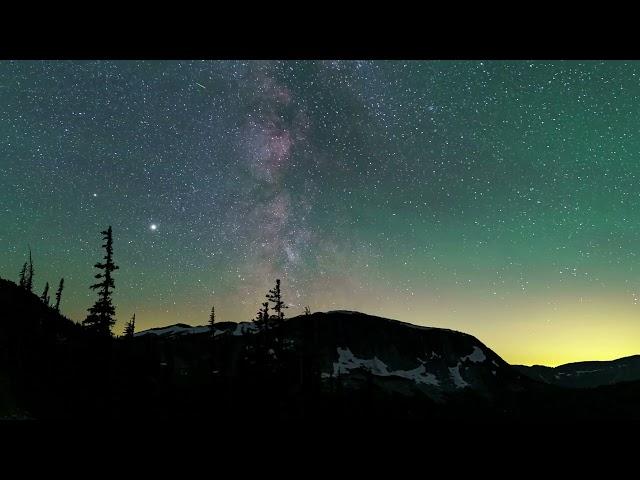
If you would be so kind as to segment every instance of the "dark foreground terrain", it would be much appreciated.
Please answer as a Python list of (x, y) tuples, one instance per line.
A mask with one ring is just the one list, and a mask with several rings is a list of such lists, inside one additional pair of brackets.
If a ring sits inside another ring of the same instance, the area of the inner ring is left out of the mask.
[(213, 340), (207, 327), (174, 326), (138, 332), (133, 338), (100, 339), (89, 336), (83, 328), (42, 303), (38, 297), (5, 280), (0, 280), (0, 419), (182, 419), (226, 422), (265, 418), (354, 419), (528, 420), (640, 419), (640, 382), (632, 371), (623, 372), (624, 365), (635, 370), (637, 362), (630, 360), (615, 367), (615, 376), (576, 388), (556, 380), (563, 377), (540, 367), (511, 366), (473, 336), (449, 330), (421, 327), (355, 312), (337, 311), (289, 318), (277, 332), (257, 333), (254, 323), (217, 323)]

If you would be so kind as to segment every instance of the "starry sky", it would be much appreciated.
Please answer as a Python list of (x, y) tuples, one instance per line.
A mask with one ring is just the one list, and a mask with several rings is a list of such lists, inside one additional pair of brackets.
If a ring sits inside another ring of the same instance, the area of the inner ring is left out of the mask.
[(62, 312), (80, 322), (93, 302), (93, 264), (102, 257), (100, 231), (112, 224), (114, 234), (116, 329), (117, 334), (135, 311), (138, 329), (177, 323), (204, 324), (213, 303), (219, 320), (243, 321), (252, 318), (275, 278), (281, 278), (288, 316), (300, 314), (306, 304), (314, 311), (347, 309), (471, 333), (511, 363), (555, 365), (571, 361), (609, 359), (640, 353), (640, 230), (640, 63), (613, 61), (1, 61), (0, 70), (0, 276), (16, 281), (30, 244), (33, 251), (36, 293), (65, 277)]

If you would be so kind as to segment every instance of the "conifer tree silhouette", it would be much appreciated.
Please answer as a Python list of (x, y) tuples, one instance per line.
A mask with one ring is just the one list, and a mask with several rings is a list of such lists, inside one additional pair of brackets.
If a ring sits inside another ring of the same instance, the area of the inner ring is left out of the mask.
[(211, 363), (210, 361), (211, 370), (214, 374), (218, 373), (217, 369), (216, 360), (216, 352), (215, 329), (215, 306), (212, 306), (209, 318), (208, 324), (210, 336), (210, 353)]
[(30, 247), (29, 248), (29, 261), (25, 278), (25, 289), (32, 293), (33, 290), (33, 279), (34, 271), (32, 259), (32, 255)]
[(56, 297), (55, 310), (59, 312), (59, 308), (60, 304), (62, 291), (64, 287), (64, 278), (60, 278), (59, 286), (56, 293)]
[(112, 303), (112, 291), (115, 287), (112, 272), (120, 268), (113, 261), (113, 250), (112, 229), (110, 225), (107, 230), (101, 232), (105, 242), (102, 246), (105, 250), (105, 263), (98, 262), (94, 266), (103, 272), (95, 275), (95, 279), (103, 279), (98, 283), (91, 285), (90, 288), (94, 290), (99, 290), (98, 299), (92, 307), (88, 309), (89, 313), (87, 317), (82, 324), (100, 336), (111, 336), (111, 329), (115, 322), (115, 308)]
[(43, 302), (44, 304), (48, 306), (50, 302), (50, 298), (48, 293), (49, 291), (49, 284), (47, 281), (43, 292), (40, 298)]
[(269, 303), (267, 302), (262, 303), (262, 308), (258, 310), (256, 317), (253, 321), (257, 328), (259, 332), (266, 331), (269, 327)]
[(267, 350), (269, 361), (274, 360), (273, 366), (276, 370), (280, 367), (278, 365), (281, 360), (284, 349), (283, 335), (284, 317), (284, 309), (288, 307), (282, 299), (280, 279), (276, 279), (276, 283), (274, 288), (270, 290), (266, 297), (268, 301), (274, 304), (271, 308), (276, 314), (269, 317), (268, 310), (266, 306), (267, 326), (268, 332), (265, 339), (267, 346)]
[(131, 319), (125, 326), (125, 327), (123, 335), (125, 338), (133, 338), (135, 331), (135, 313), (134, 313)]
[(27, 262), (25, 262), (20, 272), (19, 282), (19, 286), (22, 288), (26, 288), (26, 284), (27, 266)]
[(269, 310), (269, 302), (263, 302), (261, 307), (258, 311), (256, 317), (253, 321), (257, 328), (257, 334), (252, 337), (253, 348), (252, 359), (256, 368), (256, 372), (261, 375), (266, 373), (269, 368), (268, 364), (270, 359), (269, 352), (272, 348), (272, 340)]
[(211, 337), (214, 337), (215, 333), (215, 325), (214, 327), (215, 321), (215, 306), (212, 306), (208, 324)]
[(269, 301), (274, 303), (272, 309), (275, 313), (275, 322), (278, 327), (284, 320), (284, 314), (283, 309), (288, 308), (282, 300), (280, 284), (280, 279), (276, 279), (276, 284), (274, 288), (270, 290), (266, 297)]

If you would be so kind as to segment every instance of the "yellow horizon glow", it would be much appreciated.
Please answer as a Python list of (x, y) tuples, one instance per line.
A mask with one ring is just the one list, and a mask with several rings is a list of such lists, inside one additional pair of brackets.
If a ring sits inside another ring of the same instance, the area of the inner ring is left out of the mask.
[[(559, 294), (553, 297), (534, 296), (503, 302), (472, 295), (463, 298), (418, 296), (407, 297), (401, 310), (387, 302), (381, 294), (373, 299), (371, 295), (350, 290), (350, 295), (337, 296), (335, 304), (322, 305), (319, 296), (317, 302), (311, 301), (312, 311), (353, 310), (419, 325), (450, 329), (466, 333), (474, 336), (510, 364), (555, 366), (574, 362), (611, 360), (640, 353), (640, 308), (625, 295), (603, 294), (596, 297), (581, 298), (574, 294)], [(173, 305), (169, 308), (149, 309), (138, 313), (138, 330), (178, 323), (205, 325), (211, 305)], [(220, 298), (216, 305), (218, 321), (245, 321), (251, 318), (225, 318), (229, 307)], [(301, 306), (287, 311), (289, 318), (303, 313)], [(119, 334), (126, 316), (120, 315), (114, 331)]]

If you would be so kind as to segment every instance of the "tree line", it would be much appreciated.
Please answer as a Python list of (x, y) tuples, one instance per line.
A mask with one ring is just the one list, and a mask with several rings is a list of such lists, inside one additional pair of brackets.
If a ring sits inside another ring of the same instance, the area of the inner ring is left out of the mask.
[[(107, 337), (112, 337), (112, 328), (115, 324), (115, 307), (113, 303), (112, 296), (115, 285), (112, 272), (120, 268), (113, 261), (113, 234), (111, 225), (107, 230), (101, 232), (104, 242), (102, 246), (106, 251), (102, 262), (98, 262), (93, 266), (99, 270), (94, 276), (98, 281), (89, 287), (93, 290), (97, 290), (98, 298), (93, 305), (89, 308), (87, 317), (82, 321), (82, 325), (90, 332), (98, 336)], [(29, 259), (23, 265), (19, 274), (19, 287), (33, 293), (34, 283), (34, 269), (31, 249), (29, 246)], [(59, 312), (65, 278), (61, 278), (55, 296), (55, 303), (51, 306), (49, 291), (49, 282), (46, 282), (44, 289), (39, 298), (43, 303)], [(135, 330), (135, 313), (132, 318), (125, 326), (124, 337), (132, 337)]]
[[(16, 379), (24, 379), (25, 398), (32, 399), (36, 409), (54, 412), (59, 405), (68, 405), (68, 400), (51, 400), (57, 395), (62, 399), (79, 396), (85, 399), (86, 413), (95, 408), (106, 413), (113, 398), (125, 398), (130, 395), (175, 414), (173, 403), (179, 392), (188, 391), (195, 395), (184, 400), (199, 406), (202, 399), (215, 401), (216, 405), (233, 405), (246, 399), (256, 399), (274, 411), (305, 396), (311, 398), (320, 392), (320, 369), (316, 352), (317, 325), (311, 322), (301, 332), (284, 323), (288, 308), (281, 280), (277, 278), (266, 291), (254, 318), (250, 320), (248, 335), (220, 335), (230, 329), (220, 327), (215, 304), (211, 306), (208, 318), (208, 333), (174, 342), (152, 336), (133, 339), (136, 329), (136, 312), (126, 321), (120, 340), (112, 341), (117, 309), (114, 298), (120, 268), (116, 263), (113, 228), (109, 227), (101, 231), (100, 258), (94, 265), (94, 276), (88, 286), (95, 296), (84, 319), (78, 323), (38, 321), (31, 347), (16, 352), (16, 357), (35, 358), (28, 367), (16, 367)], [(51, 282), (46, 282), (40, 295), (27, 299), (29, 305), (39, 300), (51, 309), (60, 310), (65, 283), (62, 277), (54, 297)], [(20, 286), (33, 294), (35, 273), (32, 251), (29, 247), (27, 260), (20, 271)], [(118, 409), (126, 410), (125, 404), (118, 403)], [(310, 316), (311, 310), (306, 306), (305, 314)]]
[[(19, 274), (19, 286), (24, 289), (30, 292), (33, 292), (33, 285), (34, 271), (31, 248), (29, 246), (29, 260), (23, 264), (23, 266)], [(40, 297), (41, 301), (46, 305), (54, 308), (58, 313), (60, 310), (60, 305), (64, 283), (64, 278), (60, 278), (59, 285), (55, 297), (55, 304), (50, 306), (49, 283), (46, 282), (44, 290)]]
[[(93, 265), (99, 271), (93, 276), (97, 281), (88, 288), (97, 292), (97, 298), (93, 305), (87, 309), (88, 313), (82, 324), (90, 334), (101, 337), (113, 337), (112, 329), (116, 322), (115, 315), (116, 311), (112, 296), (115, 288), (114, 273), (120, 267), (114, 263), (113, 238), (113, 231), (111, 225), (105, 230), (101, 231), (104, 253), (102, 260)], [(283, 300), (280, 279), (276, 279), (274, 287), (265, 295), (265, 299), (252, 322), (255, 326), (258, 333), (265, 337), (264, 345), (266, 352), (276, 356), (282, 345), (280, 333), (285, 317), (284, 311), (288, 307)], [(31, 249), (29, 246), (29, 254), (28, 261), (24, 262), (19, 274), (19, 286), (33, 293), (34, 279), (34, 269)], [(39, 298), (43, 303), (59, 312), (64, 284), (64, 278), (61, 278), (55, 296), (55, 303), (51, 306), (49, 293), (50, 287), (47, 281)], [(124, 326), (123, 337), (128, 338), (133, 337), (135, 332), (135, 312), (131, 318)], [(208, 323), (211, 338), (215, 338), (215, 306), (212, 306)], [(305, 309), (305, 315), (311, 314), (308, 305)]]

